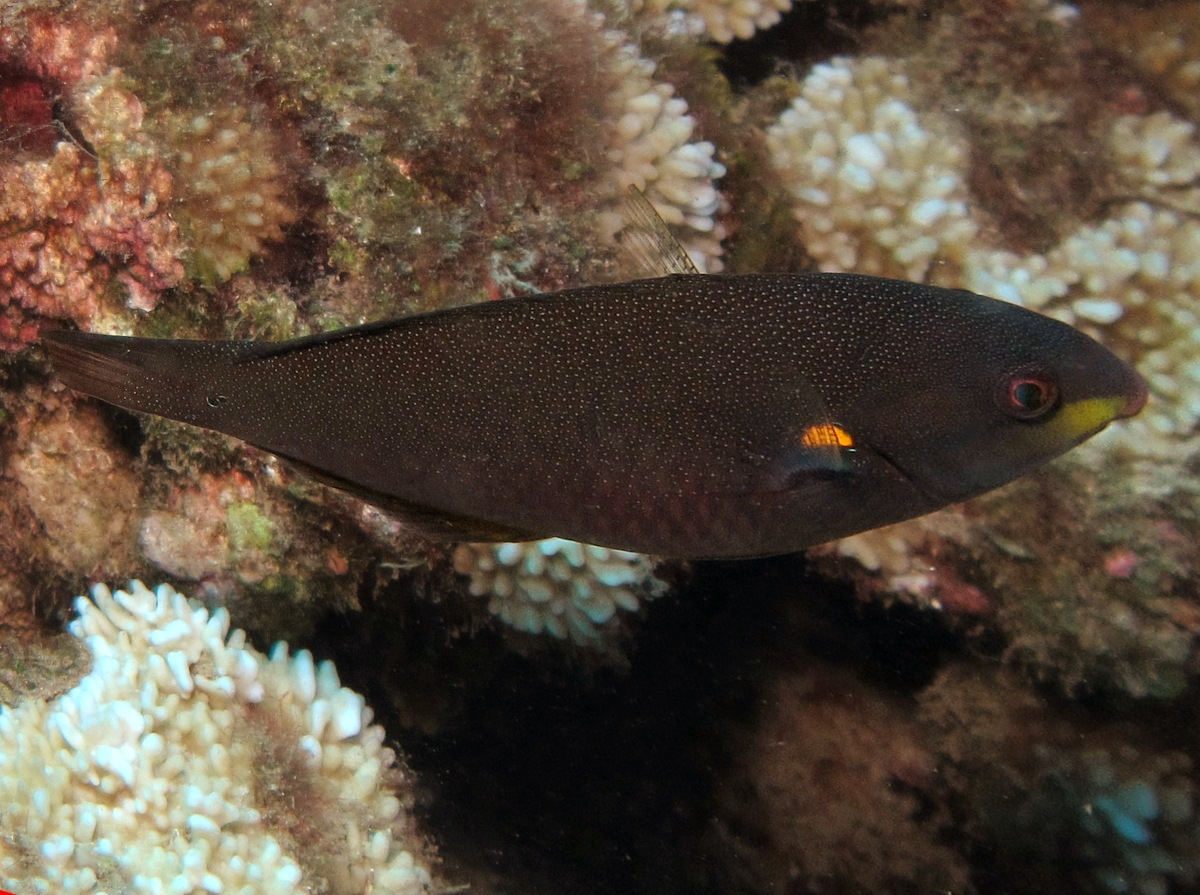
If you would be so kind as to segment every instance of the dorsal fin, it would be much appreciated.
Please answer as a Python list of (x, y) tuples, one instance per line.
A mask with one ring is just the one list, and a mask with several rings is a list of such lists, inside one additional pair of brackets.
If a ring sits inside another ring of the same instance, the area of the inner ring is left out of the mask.
[(668, 226), (643, 191), (631, 184), (622, 203), (622, 213), (628, 225), (620, 231), (619, 238), (620, 243), (638, 263), (647, 277), (659, 277), (674, 274), (700, 274), (699, 270), (686, 251), (670, 231)]

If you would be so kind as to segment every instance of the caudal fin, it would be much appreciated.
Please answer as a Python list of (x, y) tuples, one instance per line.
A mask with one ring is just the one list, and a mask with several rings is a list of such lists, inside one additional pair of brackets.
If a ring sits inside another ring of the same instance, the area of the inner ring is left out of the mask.
[(203, 404), (203, 395), (218, 374), (247, 353), (250, 343), (162, 340), (112, 336), (61, 330), (43, 334), (43, 341), (56, 373), (72, 389), (131, 410), (147, 412), (187, 421), (194, 421)]

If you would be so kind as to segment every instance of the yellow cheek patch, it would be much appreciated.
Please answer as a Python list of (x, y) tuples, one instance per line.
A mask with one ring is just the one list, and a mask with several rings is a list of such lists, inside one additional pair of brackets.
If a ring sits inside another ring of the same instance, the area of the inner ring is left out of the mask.
[(1054, 417), (1035, 429), (1038, 434), (1038, 440), (1047, 442), (1050, 448), (1061, 450), (1096, 433), (1117, 418), (1126, 404), (1126, 398), (1122, 396), (1088, 398), (1064, 404)]
[(808, 427), (803, 433), (800, 440), (801, 446), (818, 448), (823, 447), (850, 448), (855, 445), (854, 438), (842, 427), (834, 423), (823, 423)]

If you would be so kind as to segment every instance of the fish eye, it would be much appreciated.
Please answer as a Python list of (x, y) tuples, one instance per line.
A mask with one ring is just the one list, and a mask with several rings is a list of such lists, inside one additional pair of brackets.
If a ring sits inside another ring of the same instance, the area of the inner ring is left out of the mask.
[(1047, 370), (1034, 367), (1023, 367), (1009, 374), (1002, 380), (997, 397), (998, 403), (1003, 411), (1014, 418), (1025, 421), (1032, 421), (1042, 418), (1057, 408), (1060, 396), (1057, 381)]
[(206, 398), (207, 403), (210, 407), (217, 408), (223, 406), (227, 400), (227, 396), (220, 394), (211, 394)]

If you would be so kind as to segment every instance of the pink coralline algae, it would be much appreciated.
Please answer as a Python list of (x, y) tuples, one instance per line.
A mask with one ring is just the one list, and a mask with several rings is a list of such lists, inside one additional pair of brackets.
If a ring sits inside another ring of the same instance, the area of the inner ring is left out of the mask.
[[(6, 115), (7, 139), (0, 148), (0, 350), (17, 350), (36, 339), (42, 319), (71, 319), (85, 329), (100, 312), (113, 281), (123, 286), (125, 305), (142, 310), (152, 309), (162, 291), (182, 280), (181, 246), (175, 224), (167, 214), (172, 180), (141, 131), (142, 110), (137, 98), (118, 86), (120, 72), (104, 62), (113, 35), (104, 32), (85, 34), (58, 22), (43, 21), (20, 31), (0, 28), (0, 108)], [(66, 121), (46, 123), (46, 117), (58, 111)]]

